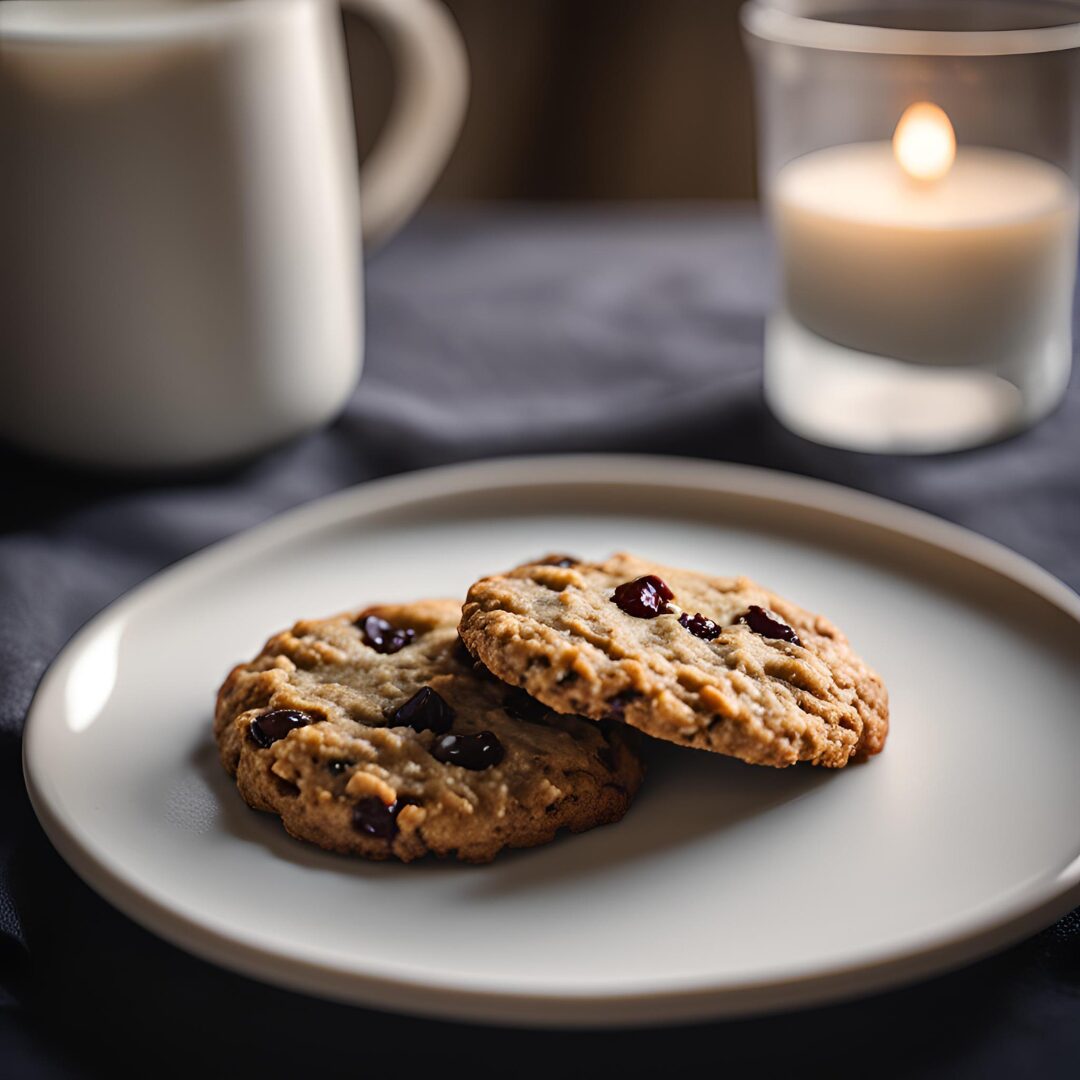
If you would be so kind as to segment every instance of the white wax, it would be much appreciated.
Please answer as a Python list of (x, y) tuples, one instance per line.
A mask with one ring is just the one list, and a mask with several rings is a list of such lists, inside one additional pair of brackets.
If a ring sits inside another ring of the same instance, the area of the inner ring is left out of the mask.
[(933, 183), (914, 181), (902, 171), (888, 142), (835, 146), (792, 161), (777, 173), (773, 199), (787, 309), (799, 322), (822, 337), (863, 352), (918, 362), (961, 365), (1013, 361), (1069, 325), (1077, 253), (1078, 193), (1066, 173), (1051, 164), (1023, 154), (989, 148), (961, 147), (949, 175)]

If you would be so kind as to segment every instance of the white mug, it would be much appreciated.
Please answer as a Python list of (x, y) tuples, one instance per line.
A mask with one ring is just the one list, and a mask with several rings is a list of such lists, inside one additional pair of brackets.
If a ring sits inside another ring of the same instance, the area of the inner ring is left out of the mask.
[(384, 34), (396, 64), (398, 87), (384, 133), (359, 175), (338, 0), (118, 0), (6, 0), (0, 11), (0, 437), (45, 455), (101, 467), (192, 468), (238, 459), (325, 423), (340, 410), (359, 378), (362, 344), (360, 231), (369, 246), (386, 238), (414, 212), (440, 171), (459, 131), (467, 94), (466, 58), (454, 22), (434, 0), (343, 0)]

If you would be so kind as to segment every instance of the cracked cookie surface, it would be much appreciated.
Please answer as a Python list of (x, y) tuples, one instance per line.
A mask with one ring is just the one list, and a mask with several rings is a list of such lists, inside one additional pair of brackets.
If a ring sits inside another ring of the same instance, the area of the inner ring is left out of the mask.
[(409, 861), (429, 853), (486, 863), (505, 847), (527, 847), (549, 842), (562, 827), (577, 832), (621, 819), (640, 784), (644, 766), (620, 725), (599, 726), (580, 717), (558, 715), (499, 682), (472, 662), (456, 637), (461, 605), (453, 600), (373, 607), (327, 619), (303, 621), (271, 638), (254, 661), (234, 667), (219, 691), (213, 725), (222, 761), (251, 807), (279, 814), (290, 834), (333, 851)]
[[(822, 616), (810, 613), (745, 578), (721, 578), (652, 563), (621, 553), (601, 563), (588, 563), (555, 556), (476, 582), (469, 591), (459, 631), (469, 651), (498, 676), (560, 712), (622, 721), (654, 737), (734, 756), (750, 763), (781, 767), (804, 761), (835, 768), (880, 752), (888, 732), (888, 699), (882, 680), (857, 656), (842, 633)], [(766, 637), (754, 627), (784, 636)]]

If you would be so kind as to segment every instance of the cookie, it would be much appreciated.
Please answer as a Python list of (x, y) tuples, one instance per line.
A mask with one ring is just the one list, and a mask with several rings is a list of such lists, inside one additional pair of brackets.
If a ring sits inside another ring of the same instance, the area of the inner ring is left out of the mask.
[(214, 726), (222, 762), (250, 806), (279, 815), (290, 834), (330, 850), (378, 859), (412, 860), (429, 853), (486, 863), (504, 848), (546, 844), (562, 828), (577, 832), (621, 819), (643, 778), (643, 764), (620, 725), (599, 726), (579, 717), (558, 715), (476, 666), (457, 639), (460, 604), (451, 600), (375, 607), (323, 620), (302, 621), (271, 638), (257, 658), (233, 669), (219, 691)]
[(856, 655), (841, 632), (824, 617), (807, 612), (745, 578), (725, 578), (652, 564), (627, 553), (599, 563), (584, 563), (560, 555), (480, 580), (469, 591), (459, 631), (467, 649), (494, 673), (561, 713), (583, 714), (595, 720), (618, 719), (654, 737), (733, 756), (750, 763), (781, 767), (801, 761), (837, 768), (882, 750), (888, 729), (887, 693), (880, 678)]

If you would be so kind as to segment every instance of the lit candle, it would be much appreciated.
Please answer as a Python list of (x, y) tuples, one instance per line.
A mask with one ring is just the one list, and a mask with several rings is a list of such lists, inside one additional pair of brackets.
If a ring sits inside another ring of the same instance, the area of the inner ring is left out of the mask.
[(1052, 164), (1025, 154), (984, 147), (957, 147), (951, 123), (941, 108), (925, 102), (910, 106), (899, 121), (892, 141), (832, 146), (794, 160), (778, 172), (773, 195), (786, 306), (797, 321), (821, 337), (862, 352), (916, 362), (950, 365), (989, 364), (1035, 352), (1070, 326), (1078, 224), (1078, 193), (1065, 173)]

